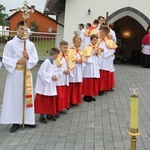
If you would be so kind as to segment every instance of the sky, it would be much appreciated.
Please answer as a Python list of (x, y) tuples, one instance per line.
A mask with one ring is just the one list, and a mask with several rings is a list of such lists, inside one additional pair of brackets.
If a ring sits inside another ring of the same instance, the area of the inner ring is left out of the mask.
[[(19, 7), (19, 8), (23, 7), (23, 3), (25, 0), (0, 0), (0, 4), (4, 6), (6, 9), (4, 13), (8, 14), (9, 17), (11, 15), (15, 12), (11, 12), (8, 10), (12, 9), (15, 9)], [(37, 10), (43, 13), (44, 12), (44, 8), (46, 3), (46, 0), (26, 0), (28, 2), (28, 6), (34, 5), (36, 10)]]

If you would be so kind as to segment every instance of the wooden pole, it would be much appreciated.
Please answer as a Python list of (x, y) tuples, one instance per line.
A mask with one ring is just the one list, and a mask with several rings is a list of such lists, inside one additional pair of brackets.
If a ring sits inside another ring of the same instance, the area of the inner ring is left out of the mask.
[[(25, 102), (26, 98), (26, 64), (24, 64), (24, 69), (23, 76), (24, 74), (23, 79), (23, 103), (22, 108), (23, 106), (22, 111), (23, 111), (22, 114), (22, 128), (24, 131), (25, 125), (25, 104), (26, 100)], [(23, 36), (24, 44), (24, 49), (26, 52), (26, 39), (28, 38), (27, 35), (27, 30), (26, 21), (24, 17), (24, 38)]]
[[(22, 111), (23, 111), (22, 114), (22, 128), (24, 131), (25, 125), (25, 99), (26, 93), (25, 95), (26, 91), (25, 87), (26, 83), (26, 64), (24, 65), (24, 69), (23, 76), (24, 74), (23, 81), (23, 103), (22, 108), (23, 106)], [(24, 50), (26, 50), (26, 38), (24, 41)]]
[(106, 12), (106, 14), (105, 25), (108, 25), (108, 14), (110, 13)]

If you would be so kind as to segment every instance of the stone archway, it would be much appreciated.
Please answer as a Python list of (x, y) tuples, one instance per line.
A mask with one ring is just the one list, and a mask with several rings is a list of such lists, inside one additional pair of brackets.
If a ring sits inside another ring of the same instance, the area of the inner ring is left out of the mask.
[(126, 7), (121, 9), (120, 9), (111, 14), (108, 18), (108, 22), (113, 22), (111, 23), (115, 22), (121, 18), (126, 17), (124, 16), (128, 16), (136, 20), (142, 25), (145, 30), (146, 30), (149, 23), (150, 23), (150, 19), (148, 17), (138, 10), (134, 8), (130, 7)]
[[(141, 41), (146, 32), (148, 26), (150, 22), (149, 18), (146, 16), (141, 12), (133, 8), (129, 7), (125, 7), (125, 8), (120, 9), (111, 14), (108, 18), (108, 23), (114, 23), (114, 29), (116, 32), (118, 41), (121, 41), (121, 45), (116, 52), (116, 56), (118, 56), (124, 58), (126, 59), (124, 60), (129, 60), (129, 62), (134, 63), (132, 62), (139, 63), (141, 51)], [(124, 34), (125, 32), (130, 34), (130, 36), (126, 37)], [(117, 44), (119, 44), (118, 42)]]

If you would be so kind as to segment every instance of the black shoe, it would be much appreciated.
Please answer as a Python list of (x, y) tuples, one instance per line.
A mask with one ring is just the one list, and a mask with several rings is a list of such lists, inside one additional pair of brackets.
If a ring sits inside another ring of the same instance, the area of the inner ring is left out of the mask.
[(103, 96), (104, 95), (104, 91), (100, 91), (98, 92), (99, 96)]
[(45, 125), (47, 122), (47, 121), (45, 117), (40, 117), (40, 122), (44, 123)]
[(34, 125), (25, 124), (25, 127), (34, 128), (36, 128), (36, 124)]
[(72, 108), (76, 106), (74, 104), (70, 104), (70, 108)]
[(58, 111), (55, 117), (57, 118), (60, 118), (60, 115)]
[(72, 108), (80, 105), (78, 104), (70, 104), (70, 108)]
[(11, 128), (10, 132), (15, 132), (19, 129), (20, 125), (18, 124), (13, 124), (13, 126)]
[(56, 121), (57, 120), (55, 116), (52, 115), (48, 115), (46, 116), (48, 120)]
[(96, 101), (96, 99), (91, 96), (90, 95), (90, 99), (93, 101)]
[(68, 113), (67, 110), (64, 110), (59, 113), (63, 114), (67, 114)]
[(92, 101), (89, 96), (84, 96), (83, 99), (85, 102), (92, 102)]

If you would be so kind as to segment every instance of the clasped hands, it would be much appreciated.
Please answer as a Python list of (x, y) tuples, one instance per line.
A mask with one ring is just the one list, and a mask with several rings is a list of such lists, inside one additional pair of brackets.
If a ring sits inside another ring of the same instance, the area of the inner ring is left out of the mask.
[(105, 50), (102, 48), (97, 48), (97, 50), (96, 48), (93, 54), (93, 55), (97, 55)]
[(26, 50), (24, 50), (23, 53), (23, 57), (17, 60), (19, 61), (16, 63), (21, 64), (26, 64), (26, 63), (29, 58), (29, 56)]
[(75, 61), (75, 63), (80, 64), (83, 62), (82, 59), (79, 59)]
[(65, 70), (62, 72), (66, 75), (69, 75), (70, 74), (70, 70)]
[(58, 79), (56, 75), (52, 75), (52, 79), (53, 81), (57, 81)]
[(105, 50), (103, 48), (99, 48), (99, 52), (103, 52)]

